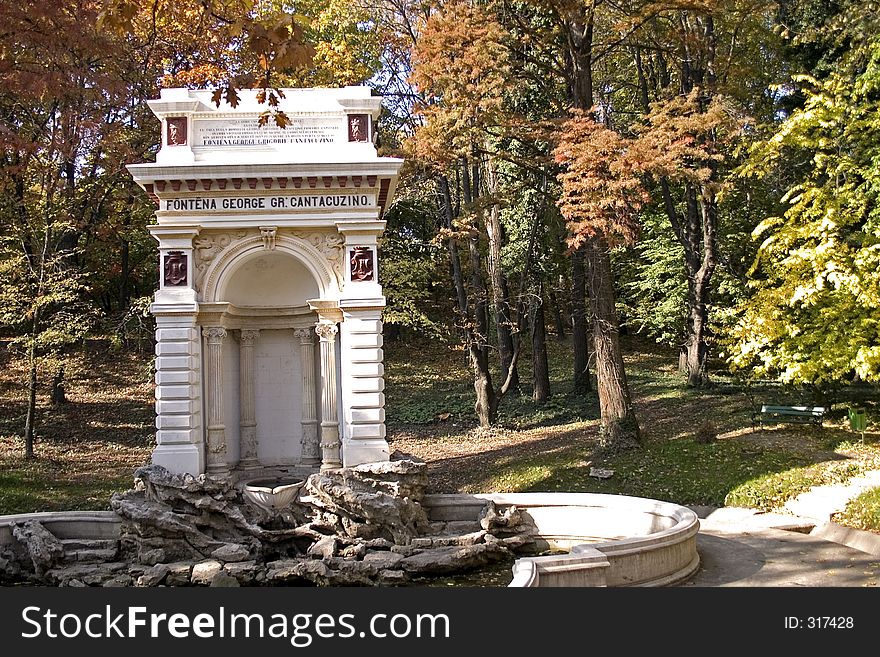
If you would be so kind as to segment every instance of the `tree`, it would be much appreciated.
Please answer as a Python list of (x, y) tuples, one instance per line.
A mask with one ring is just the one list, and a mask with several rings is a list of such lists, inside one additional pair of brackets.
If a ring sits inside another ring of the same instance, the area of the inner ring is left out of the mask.
[(752, 297), (741, 308), (729, 353), (733, 368), (752, 367), (757, 376), (774, 376), (783, 381), (822, 385), (839, 381), (880, 381), (880, 223), (880, 43), (875, 16), (852, 4), (844, 14), (842, 23), (835, 23), (844, 44), (833, 71), (822, 81), (805, 75), (796, 79), (806, 100), (803, 107), (793, 111), (772, 136), (756, 145), (741, 173), (746, 176), (770, 177), (798, 162), (806, 162), (801, 179), (782, 198), (787, 207), (781, 215), (767, 217), (753, 233), (762, 242), (751, 275)]
[[(6, 27), (0, 37), (4, 86), (0, 96), (0, 142), (4, 148), (0, 157), (0, 224), (3, 228), (0, 246), (0, 321), (26, 356), (28, 366), (27, 409), (23, 432), (26, 456), (33, 458), (39, 366), (44, 357), (59, 354), (62, 348), (84, 337), (94, 318), (93, 306), (86, 296), (86, 277), (80, 260), (85, 211), (101, 193), (99, 186), (81, 184), (82, 180), (93, 179), (106, 164), (101, 156), (117, 125), (107, 123), (107, 114), (115, 107), (125, 107), (123, 73), (131, 60), (111, 55), (120, 45), (96, 30), (97, 2), (38, 3), (26, 2), (0, 8), (0, 22)], [(53, 372), (60, 385), (60, 365)]]
[[(500, 399), (516, 382), (516, 359), (510, 334), (506, 286), (501, 268), (502, 235), (497, 200), (497, 165), (492, 158), (492, 131), (504, 122), (503, 93), (508, 71), (501, 27), (487, 11), (464, 2), (451, 2), (427, 19), (415, 48), (415, 65), (411, 79), (427, 100), (420, 109), (424, 123), (414, 136), (413, 146), (416, 157), (431, 163), (437, 173), (437, 197), (443, 224), (442, 238), (447, 245), (461, 329), (473, 371), (476, 396), (475, 410), (482, 427), (494, 424)], [(499, 339), (502, 384), (495, 390), (490, 369), (489, 314), (490, 287)], [(487, 236), (489, 289), (486, 280), (480, 241), (483, 234)], [(459, 250), (460, 241), (467, 245), (467, 269), (463, 265)]]
[(555, 154), (556, 160), (565, 167), (559, 177), (562, 187), (559, 207), (568, 224), (571, 237), (569, 241), (573, 248), (586, 244), (592, 313), (598, 387), (603, 426), (602, 443), (610, 447), (631, 447), (639, 442), (640, 432), (631, 401), (619, 344), (619, 331), (611, 278), (609, 245), (615, 242), (633, 243), (639, 234), (638, 213), (647, 196), (627, 149), (627, 142), (620, 135), (596, 121), (591, 113), (576, 110), (571, 118), (563, 124)]
[[(722, 170), (728, 145), (740, 135), (742, 123), (728, 99), (717, 93), (706, 96), (699, 87), (695, 87), (686, 95), (655, 103), (644, 124), (638, 128), (638, 138), (633, 141), (630, 157), (637, 161), (639, 169), (657, 182), (662, 192), (663, 205), (674, 234), (683, 249), (687, 286), (685, 364), (689, 386), (703, 386), (708, 380), (707, 363), (708, 359), (709, 299), (712, 288), (712, 278), (719, 261), (719, 198), (725, 186), (725, 175)], [(680, 184), (684, 192), (683, 210), (673, 199), (672, 184)]]

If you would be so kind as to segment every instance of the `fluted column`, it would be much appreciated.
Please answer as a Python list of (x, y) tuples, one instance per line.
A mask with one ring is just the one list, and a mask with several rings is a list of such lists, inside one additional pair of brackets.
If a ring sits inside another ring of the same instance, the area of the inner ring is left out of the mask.
[(294, 334), (300, 341), (300, 349), (302, 377), (301, 416), (302, 437), (301, 442), (302, 446), (301, 459), (303, 465), (316, 465), (321, 463), (321, 450), (317, 432), (316, 394), (314, 370), (315, 360), (315, 347), (313, 337), (313, 332), (309, 329), (295, 329)]
[(317, 325), (315, 330), (320, 339), (321, 414), (321, 428), (320, 445), (322, 452), (321, 471), (341, 468), (339, 427), (336, 392), (336, 372), (335, 339), (338, 329), (335, 324), (321, 322)]
[(207, 342), (206, 357), (207, 376), (206, 380), (207, 416), (207, 474), (215, 476), (225, 476), (229, 474), (229, 467), (226, 460), (227, 450), (224, 419), (223, 418), (223, 342), (227, 334), (226, 330), (221, 327), (206, 327), (202, 330)]
[(240, 439), (241, 449), (240, 466), (245, 469), (253, 469), (259, 467), (257, 452), (257, 447), (255, 405), (255, 385), (254, 346), (260, 332), (258, 329), (241, 329), (240, 334), (239, 352), (240, 356)]

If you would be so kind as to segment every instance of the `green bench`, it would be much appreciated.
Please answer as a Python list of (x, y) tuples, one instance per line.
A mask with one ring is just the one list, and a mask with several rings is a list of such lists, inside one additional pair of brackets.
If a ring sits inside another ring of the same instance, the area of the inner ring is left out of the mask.
[(788, 423), (806, 423), (821, 424), (825, 414), (828, 408), (821, 406), (794, 406), (772, 405), (763, 404), (756, 420), (762, 426), (765, 424)]

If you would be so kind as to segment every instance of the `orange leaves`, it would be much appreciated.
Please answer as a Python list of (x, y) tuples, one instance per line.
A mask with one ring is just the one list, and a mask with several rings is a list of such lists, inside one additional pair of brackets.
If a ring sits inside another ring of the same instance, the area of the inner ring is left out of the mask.
[(498, 123), (502, 112), (503, 96), (509, 76), (506, 48), (502, 45), (504, 30), (486, 8), (463, 2), (450, 2), (427, 20), (415, 48), (412, 80), (425, 99), (425, 105), (418, 110), (427, 124), (417, 133), (415, 149), (417, 154), (437, 162), (450, 160), (459, 155), (469, 154), (473, 143), (483, 139), (487, 130)]
[(190, 68), (171, 74), (166, 74), (161, 81), (162, 86), (167, 88), (172, 87), (191, 87), (198, 88), (216, 84), (227, 77), (227, 72), (214, 64), (207, 63), (194, 65)]
[(253, 21), (242, 24), (239, 28), (244, 36), (248, 49), (256, 55), (260, 69), (265, 73), (307, 67), (311, 62), (316, 50), (310, 45), (306, 44), (302, 27), (298, 24), (295, 16), (281, 13), (265, 21)]
[(686, 95), (654, 103), (643, 125), (637, 127), (634, 138), (627, 138), (595, 121), (589, 113), (577, 112), (562, 126), (554, 153), (555, 161), (566, 169), (558, 176), (564, 190), (558, 204), (572, 234), (571, 243), (577, 246), (586, 236), (602, 235), (614, 242), (632, 242), (638, 235), (637, 213), (648, 198), (642, 181), (644, 177), (689, 182), (699, 186), (705, 194), (713, 196), (723, 187), (717, 169), (726, 157), (730, 145), (742, 131), (744, 119), (733, 111), (726, 98), (718, 94), (706, 99), (699, 88)]
[(585, 112), (577, 111), (561, 127), (554, 153), (555, 161), (565, 167), (558, 177), (563, 191), (558, 201), (559, 208), (568, 225), (571, 236), (569, 242), (571, 246), (578, 246), (589, 237), (600, 236), (612, 243), (631, 243), (637, 239), (639, 232), (637, 215), (640, 208), (648, 199), (629, 151), (629, 142), (616, 132), (602, 125)]
[(715, 94), (708, 101), (701, 97), (702, 89), (696, 88), (690, 94), (654, 103), (644, 125), (637, 129), (637, 137), (632, 143), (631, 154), (639, 171), (655, 178), (668, 178), (672, 180), (691, 182), (703, 186), (713, 184), (714, 170), (725, 158), (724, 148), (741, 133), (744, 120), (731, 109), (731, 105), (723, 95)]
[(218, 106), (224, 101), (234, 108), (238, 105), (239, 97), (235, 88), (228, 84), (225, 84), (214, 90), (212, 94), (212, 101)]

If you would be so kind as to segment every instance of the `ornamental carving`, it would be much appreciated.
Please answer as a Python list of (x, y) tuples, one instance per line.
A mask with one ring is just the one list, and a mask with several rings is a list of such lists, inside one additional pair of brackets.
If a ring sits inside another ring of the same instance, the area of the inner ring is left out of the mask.
[(182, 251), (170, 251), (164, 256), (163, 271), (164, 286), (187, 286), (187, 255)]
[(318, 250), (327, 262), (340, 285), (344, 279), (343, 275), (342, 266), (344, 251), (344, 237), (334, 232), (315, 232), (299, 236), (305, 241)]
[(317, 231), (301, 234), (274, 227), (261, 227), (257, 229), (204, 234), (194, 239), (194, 289), (201, 294), (208, 270), (221, 253), (234, 244), (250, 236), (258, 235), (261, 239), (264, 248), (271, 250), (275, 248), (278, 239), (283, 236), (290, 236), (301, 240), (313, 247), (318, 251), (341, 287), (344, 279), (343, 275), (344, 237), (335, 232)]
[(374, 280), (373, 252), (370, 247), (362, 246), (356, 246), (351, 250), (350, 265), (350, 274), (351, 280), (357, 282)]
[(320, 323), (315, 327), (315, 331), (322, 341), (332, 341), (338, 332), (338, 327), (334, 324), (324, 323)]
[(187, 145), (187, 117), (175, 117), (167, 119), (167, 136), (166, 141), (167, 145), (172, 146)]
[(367, 114), (352, 114), (348, 116), (348, 142), (367, 142), (369, 139), (369, 130), (368, 126), (369, 120)]
[(263, 242), (263, 245), (266, 250), (274, 250), (276, 245), (277, 228), (273, 226), (261, 226), (259, 228)]
[(253, 347), (258, 338), (260, 333), (260, 329), (241, 329), (239, 333), (240, 344), (245, 347)]
[(216, 345), (222, 344), (223, 340), (227, 335), (226, 329), (222, 327), (203, 327), (202, 332), (209, 344)]
[(248, 232), (242, 230), (226, 233), (218, 233), (197, 237), (194, 241), (194, 261), (195, 277), (194, 288), (200, 292), (207, 269), (220, 253), (233, 243), (247, 236)]

